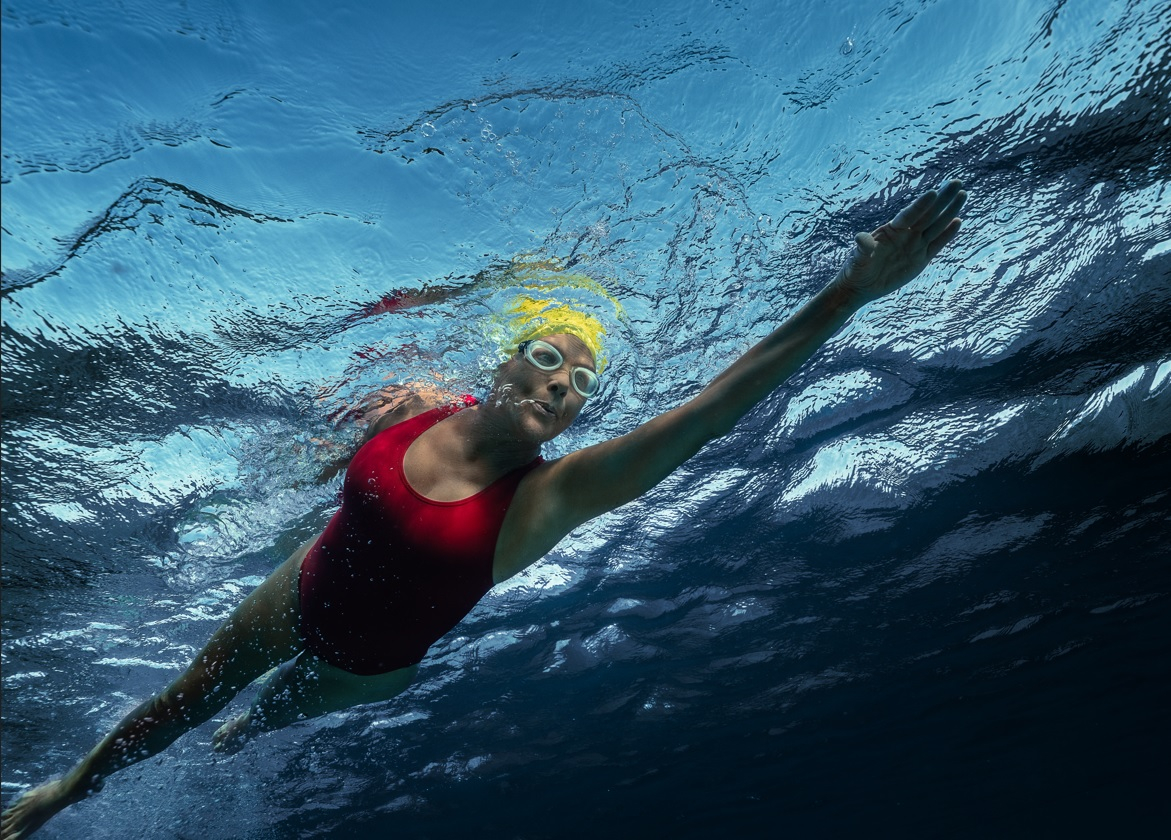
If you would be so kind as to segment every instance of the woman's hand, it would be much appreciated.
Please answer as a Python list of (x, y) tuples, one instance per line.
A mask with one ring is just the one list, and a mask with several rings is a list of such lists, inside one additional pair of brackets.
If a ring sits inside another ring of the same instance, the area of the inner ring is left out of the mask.
[(860, 306), (902, 286), (918, 275), (924, 268), (953, 238), (960, 228), (959, 212), (966, 198), (960, 180), (951, 180), (939, 191), (932, 190), (921, 196), (897, 214), (895, 218), (871, 233), (859, 233), (856, 238), (857, 248), (845, 266), (833, 282), (834, 286), (855, 296)]

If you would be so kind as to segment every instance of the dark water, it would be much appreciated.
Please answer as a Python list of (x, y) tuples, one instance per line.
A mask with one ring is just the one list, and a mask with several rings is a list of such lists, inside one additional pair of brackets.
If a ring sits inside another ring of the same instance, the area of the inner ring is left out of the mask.
[(399, 699), (269, 734), (230, 760), (210, 756), (210, 726), (110, 781), (101, 795), (58, 816), (44, 837), (142, 838), (748, 836), (1148, 836), (1167, 823), (1171, 692), (1171, 445), (1171, 78), (1166, 4), (1139, 2), (705, 3), (597, 3), (565, 5), (139, 4), (7, 3), (3, 8), (3, 800), (66, 768), (128, 709), (167, 682), (246, 592), (329, 517), (338, 487), (312, 478), (355, 431), (336, 417), (385, 380), (477, 392), (491, 363), (500, 310), (523, 280), (516, 267), (556, 257), (612, 294), (590, 299), (610, 328), (605, 392), (552, 455), (611, 436), (686, 398), (829, 279), (858, 230), (876, 227), (917, 190), (960, 176), (973, 193), (960, 239), (918, 282), (861, 314), (781, 390), (647, 497), (581, 529), (529, 573), (500, 588), (432, 652), (417, 685)]

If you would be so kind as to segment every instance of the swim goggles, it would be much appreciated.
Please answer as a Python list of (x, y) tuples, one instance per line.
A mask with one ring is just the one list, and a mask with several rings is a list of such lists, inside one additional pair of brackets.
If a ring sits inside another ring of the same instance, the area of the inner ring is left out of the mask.
[[(561, 368), (565, 359), (556, 347), (540, 339), (531, 339), (519, 343), (518, 350), (532, 365), (543, 371), (552, 371)], [(599, 378), (593, 370), (579, 366), (575, 366), (570, 369), (570, 381), (574, 390), (585, 399), (597, 393), (600, 388)]]

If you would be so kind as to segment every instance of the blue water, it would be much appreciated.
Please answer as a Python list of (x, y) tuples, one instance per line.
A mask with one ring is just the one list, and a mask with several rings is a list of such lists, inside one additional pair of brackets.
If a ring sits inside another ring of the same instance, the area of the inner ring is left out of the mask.
[[(1160, 0), (862, 2), (283, 3), (10, 1), (3, 5), (3, 800), (68, 767), (123, 714), (174, 676), (238, 600), (331, 514), (338, 483), (315, 484), (318, 467), (356, 434), (336, 416), (386, 380), (482, 392), (508, 264), (555, 257), (612, 292), (605, 392), (552, 455), (609, 437), (688, 397), (832, 276), (859, 230), (876, 227), (917, 191), (957, 176), (972, 190), (962, 236), (917, 282), (859, 315), (783, 388), (648, 496), (581, 529), (529, 573), (494, 592), (425, 661), (419, 683), (399, 699), (268, 734), (232, 759), (209, 754), (210, 725), (120, 776), (44, 828), (45, 838), (549, 837), (859, 836), (1138, 836), (1170, 818), (1165, 773), (1171, 702), (1171, 451), (1171, 16)], [(385, 313), (372, 304), (396, 292), (415, 304)]]

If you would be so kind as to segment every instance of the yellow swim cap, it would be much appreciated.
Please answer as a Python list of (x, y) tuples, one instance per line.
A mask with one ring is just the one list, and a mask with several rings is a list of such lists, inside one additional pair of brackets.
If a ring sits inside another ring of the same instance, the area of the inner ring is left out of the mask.
[(508, 318), (508, 329), (512, 338), (508, 349), (513, 352), (524, 341), (554, 334), (571, 334), (582, 340), (592, 352), (599, 374), (605, 366), (602, 337), (607, 332), (602, 323), (595, 317), (553, 300), (541, 300), (522, 294), (514, 298), (505, 313)]

